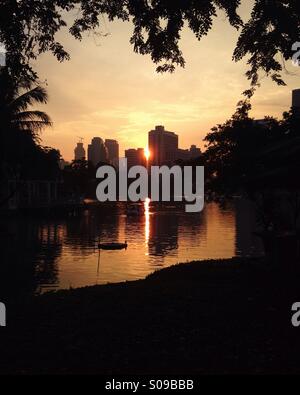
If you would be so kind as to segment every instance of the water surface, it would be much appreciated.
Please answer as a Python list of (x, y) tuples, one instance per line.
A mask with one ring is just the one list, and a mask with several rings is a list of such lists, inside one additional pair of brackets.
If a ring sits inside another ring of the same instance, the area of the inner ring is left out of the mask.
[[(46, 219), (36, 218), (20, 218), (2, 222), (0, 231), (5, 232), (8, 236), (1, 269), (5, 268), (4, 281), (12, 289), (17, 288), (25, 292), (38, 293), (53, 289), (77, 287), (139, 279), (143, 278), (155, 270), (181, 262), (238, 256), (256, 256), (262, 254), (261, 245), (252, 233), (255, 226), (255, 214), (249, 203), (242, 200), (237, 200), (221, 208), (215, 203), (207, 204), (204, 211), (200, 213), (185, 213), (183, 206), (145, 204), (145, 213), (138, 216), (127, 216), (125, 204), (110, 205), (102, 207), (96, 206), (86, 210), (79, 215), (72, 215), (65, 218)], [(98, 239), (102, 242), (120, 241), (129, 243), (127, 250), (117, 251), (98, 251), (97, 246)]]

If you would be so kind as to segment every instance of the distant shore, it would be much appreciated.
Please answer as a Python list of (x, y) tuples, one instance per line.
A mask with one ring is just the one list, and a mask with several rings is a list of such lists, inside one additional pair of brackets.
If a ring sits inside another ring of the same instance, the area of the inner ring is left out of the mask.
[(41, 374), (45, 373), (150, 374), (164, 374), (295, 373), (300, 373), (300, 330), (291, 325), (291, 305), (300, 300), (299, 271), (292, 273), (273, 267), (262, 259), (248, 259), (234, 258), (227, 260), (195, 262), (176, 265), (154, 273), (144, 280), (83, 288), (47, 294), (25, 302), (21, 305), (7, 305), (8, 316), (6, 328), (1, 328), (0, 346), (1, 352), (0, 373)]

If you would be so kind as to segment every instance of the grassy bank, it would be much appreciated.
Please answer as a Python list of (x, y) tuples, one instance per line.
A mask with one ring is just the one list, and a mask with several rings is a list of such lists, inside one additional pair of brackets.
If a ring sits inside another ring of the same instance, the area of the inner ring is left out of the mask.
[(291, 324), (291, 305), (300, 299), (299, 273), (290, 273), (270, 267), (261, 260), (232, 259), (221, 261), (197, 262), (179, 265), (156, 272), (144, 280), (110, 285), (90, 287), (45, 295), (26, 302), (22, 306), (12, 305), (8, 306), (7, 328), (0, 328), (1, 354), (0, 371), (15, 373), (110, 373), (114, 374), (155, 373), (159, 374), (174, 373), (291, 373), (300, 372), (300, 328), (293, 328)]

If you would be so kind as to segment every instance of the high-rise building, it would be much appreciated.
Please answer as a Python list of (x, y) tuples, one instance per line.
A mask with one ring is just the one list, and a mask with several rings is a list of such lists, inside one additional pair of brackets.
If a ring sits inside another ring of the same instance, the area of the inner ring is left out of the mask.
[(151, 130), (148, 135), (148, 145), (150, 153), (150, 161), (151, 165), (159, 165), (163, 162), (164, 158), (163, 146), (163, 139), (164, 127), (162, 126), (157, 126), (156, 125), (155, 130)]
[(115, 140), (110, 139), (106, 139), (105, 141), (105, 145), (107, 149), (108, 155), (108, 160), (112, 166), (118, 167), (119, 155), (119, 145), (117, 141)]
[(86, 155), (84, 147), (82, 142), (78, 142), (76, 147), (74, 151), (74, 159), (77, 160), (85, 160)]
[(166, 163), (170, 163), (176, 160), (176, 155), (178, 148), (178, 135), (172, 132), (166, 131), (164, 126), (155, 126), (155, 130), (150, 130), (148, 137), (148, 142), (150, 154), (150, 159), (151, 165), (157, 165), (159, 166)]
[(178, 150), (178, 135), (173, 132), (164, 131), (164, 135), (163, 139), (164, 145), (164, 162), (169, 164), (173, 163), (176, 157), (176, 154)]
[(176, 155), (176, 160), (181, 160), (186, 161), (190, 159), (191, 159), (190, 151), (187, 149), (178, 149)]
[(145, 152), (143, 148), (140, 148), (136, 149), (131, 149), (125, 150), (125, 156), (127, 159), (127, 165), (128, 169), (134, 166), (146, 166), (146, 161)]
[(193, 159), (195, 159), (201, 156), (201, 150), (195, 145), (191, 145), (190, 149), (178, 149), (177, 152), (176, 159), (174, 160), (180, 160), (187, 161)]
[(108, 156), (107, 149), (103, 141), (100, 137), (94, 137), (92, 140), (90, 145), (88, 145), (88, 161), (92, 162), (96, 167), (100, 162), (104, 163), (108, 161)]

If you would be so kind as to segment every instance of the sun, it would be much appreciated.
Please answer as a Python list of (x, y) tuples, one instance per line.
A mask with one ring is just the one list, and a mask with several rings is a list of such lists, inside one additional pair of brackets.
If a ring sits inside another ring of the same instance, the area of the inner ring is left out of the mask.
[(147, 161), (149, 160), (150, 156), (150, 152), (147, 146), (144, 150), (144, 155)]

